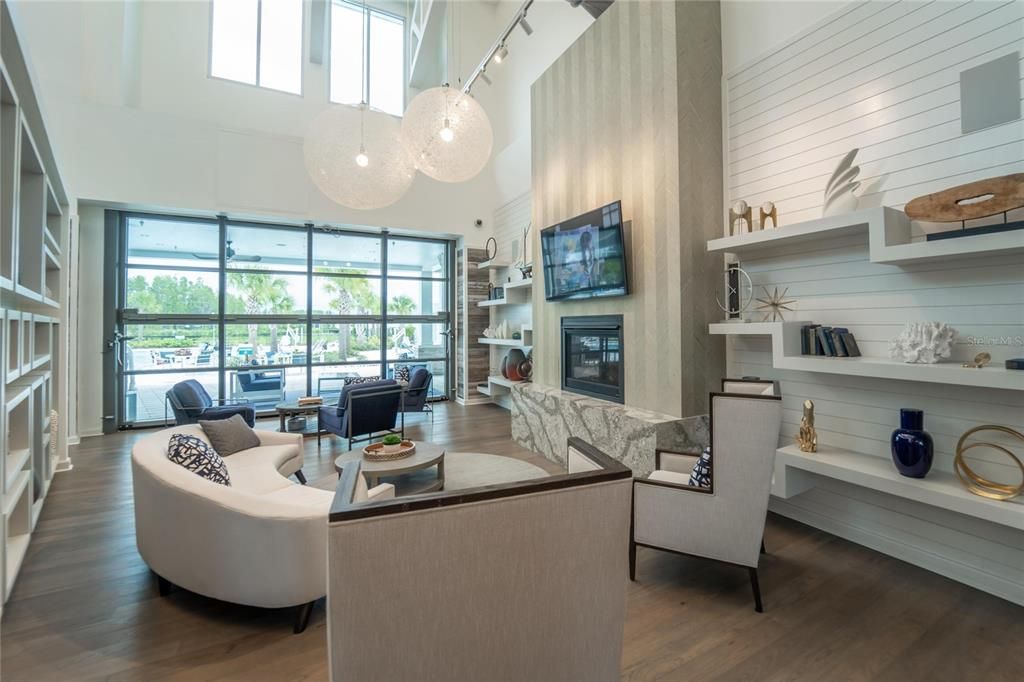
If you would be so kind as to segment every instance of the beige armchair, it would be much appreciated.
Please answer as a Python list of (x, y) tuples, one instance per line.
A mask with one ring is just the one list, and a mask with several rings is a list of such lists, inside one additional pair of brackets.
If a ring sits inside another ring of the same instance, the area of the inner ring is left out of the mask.
[[(688, 486), (689, 472), (658, 469), (647, 478), (634, 480), (633, 522), (630, 546), (630, 578), (636, 580), (636, 547), (641, 546), (748, 567), (757, 612), (763, 611), (757, 573), (775, 457), (781, 425), (782, 405), (780, 396), (755, 394), (713, 393), (711, 399), (712, 484), (710, 488)], [(714, 429), (718, 420), (731, 426), (727, 428)]]
[(568, 473), (528, 481), (407, 497), (385, 502), (354, 503), (353, 496), (362, 484), (357, 465), (344, 467), (328, 525), (328, 639), (330, 680), (386, 681), (577, 680), (592, 682), (619, 680), (624, 629), (631, 471), (580, 440), (568, 439)]

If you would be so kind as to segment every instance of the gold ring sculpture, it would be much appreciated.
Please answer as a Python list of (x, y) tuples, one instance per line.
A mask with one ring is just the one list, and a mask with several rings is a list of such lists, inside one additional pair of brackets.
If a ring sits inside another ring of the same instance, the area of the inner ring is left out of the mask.
[[(964, 445), (965, 441), (974, 433), (982, 431), (994, 431), (1014, 436), (1024, 441), (1024, 434), (1008, 427), (993, 425), (981, 425), (973, 428), (965, 432), (958, 441), (953, 465), (954, 471), (961, 482), (972, 493), (992, 500), (1009, 500), (1024, 492), (1024, 463), (1012, 452), (1008, 448), (994, 443), (980, 442)], [(1005, 484), (988, 480), (974, 472), (967, 463), (964, 455), (968, 450), (978, 447), (988, 447), (1002, 452), (1012, 460), (1021, 471), (1022, 478), (1021, 483), (1015, 485)]]

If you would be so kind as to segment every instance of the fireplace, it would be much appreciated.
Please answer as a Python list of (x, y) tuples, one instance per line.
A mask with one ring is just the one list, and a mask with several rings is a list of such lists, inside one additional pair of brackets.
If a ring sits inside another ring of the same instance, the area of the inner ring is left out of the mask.
[(623, 316), (591, 316), (563, 317), (561, 321), (562, 337), (562, 389), (620, 403), (624, 403), (623, 336)]

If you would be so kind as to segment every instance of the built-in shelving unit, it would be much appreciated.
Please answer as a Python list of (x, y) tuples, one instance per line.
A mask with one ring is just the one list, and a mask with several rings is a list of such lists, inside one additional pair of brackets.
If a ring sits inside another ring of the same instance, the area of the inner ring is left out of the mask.
[(512, 349), (518, 349), (528, 354), (532, 347), (532, 278), (523, 278), (519, 270), (506, 263), (500, 263), (493, 260), (479, 264), (479, 268), (492, 270), (491, 286), (503, 288), (503, 297), (481, 301), (477, 305), (490, 311), (490, 328), (497, 329), (506, 321), (509, 333), (519, 333), (520, 339), (479, 337), (476, 342), (490, 347), (490, 372), (487, 382), (481, 382), (476, 388), (477, 393), (490, 397), (493, 402), (504, 407), (510, 407), (509, 397), (511, 386), (516, 382), (505, 378), (500, 372), (503, 357)]
[(972, 494), (951, 473), (933, 470), (923, 479), (908, 478), (899, 474), (888, 459), (829, 447), (820, 447), (817, 453), (802, 452), (794, 444), (777, 449), (773, 493), (784, 499), (798, 495), (817, 485), (819, 477), (832, 478), (924, 504), (942, 508), (1002, 525), (1024, 529), (1024, 499), (1005, 501), (992, 500)]
[(52, 435), (62, 422), (51, 420), (51, 411), (62, 409), (58, 399), (62, 394), (60, 321), (66, 286), (65, 265), (70, 219), (68, 203), (18, 41), (8, 29), (8, 8), (5, 2), (0, 7), (4, 40), (0, 48), (0, 333), (0, 356), (4, 359), (0, 393), (0, 505), (0, 606), (10, 597), (64, 445), (63, 435)]
[(757, 323), (717, 323), (709, 325), (709, 333), (719, 335), (749, 335), (770, 336), (772, 340), (772, 364), (775, 369), (803, 371), (897, 380), (1004, 389), (1019, 391), (1024, 390), (1024, 371), (1010, 370), (995, 364), (980, 369), (962, 367), (960, 362), (943, 362), (932, 364), (913, 364), (882, 357), (857, 357), (849, 358), (800, 355), (800, 327), (811, 323), (803, 321), (789, 322)]
[(0, 289), (13, 289), (15, 266), (16, 203), (17, 187), (18, 146), (20, 125), (17, 101), (6, 70), (0, 64)]
[(871, 263), (907, 264), (919, 261), (1024, 251), (1024, 231), (1020, 230), (927, 242), (923, 235), (914, 236), (910, 219), (901, 211), (887, 207), (876, 207), (780, 227), (775, 229), (761, 230), (710, 240), (707, 244), (708, 252), (731, 253), (741, 258), (771, 249), (787, 248), (809, 242), (832, 240), (838, 237), (858, 234), (867, 236)]

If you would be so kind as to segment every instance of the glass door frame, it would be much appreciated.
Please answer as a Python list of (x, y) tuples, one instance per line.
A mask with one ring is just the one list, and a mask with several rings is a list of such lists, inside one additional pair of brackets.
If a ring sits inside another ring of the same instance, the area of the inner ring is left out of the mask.
[[(344, 322), (379, 325), (380, 375), (385, 378), (396, 360), (388, 360), (388, 324), (442, 324), (444, 354), (411, 358), (401, 364), (444, 363), (444, 387), (433, 386), (431, 395), (433, 400), (451, 400), (454, 388), (455, 346), (453, 336), (455, 298), (454, 241), (447, 239), (392, 234), (387, 230), (370, 232), (341, 228), (235, 220), (221, 213), (215, 218), (146, 212), (108, 210), (106, 222), (106, 270), (104, 291), (105, 307), (104, 326), (108, 334), (106, 353), (114, 362), (104, 361), (104, 431), (151, 427), (165, 423), (164, 419), (126, 420), (127, 379), (134, 376), (192, 373), (216, 374), (218, 395), (213, 398), (230, 397), (237, 367), (228, 365), (227, 327), (238, 324), (295, 324), (304, 326), (305, 361), (301, 363), (259, 365), (261, 370), (280, 370), (285, 374), (289, 368), (302, 368), (305, 372), (305, 395), (313, 394), (313, 375), (315, 367), (375, 364), (365, 360), (313, 361), (313, 325)], [(229, 273), (251, 270), (227, 267), (226, 248), (229, 227), (304, 230), (306, 242), (305, 271), (291, 271), (251, 268), (253, 272), (302, 276), (306, 278), (306, 306), (302, 313), (242, 315), (227, 312)], [(380, 275), (350, 275), (380, 281), (380, 309), (373, 314), (334, 315), (314, 312), (314, 276), (346, 277), (317, 271), (314, 267), (314, 235), (323, 233), (344, 235), (380, 240)], [(218, 259), (208, 267), (190, 265), (133, 265), (128, 263), (128, 226), (131, 219), (148, 219), (217, 225), (218, 231)], [(216, 327), (217, 361), (216, 367), (127, 370), (127, 332), (132, 325), (159, 325), (210, 325)], [(217, 309), (213, 314), (175, 314), (132, 312), (126, 309), (128, 276), (132, 269), (161, 270), (210, 274), (216, 270), (218, 280)], [(444, 272), (441, 278), (392, 275), (387, 271), (391, 240), (441, 244), (444, 248)], [(430, 314), (395, 315), (389, 313), (388, 279), (442, 283), (444, 310)], [(260, 409), (257, 416), (276, 414), (272, 409)]]

